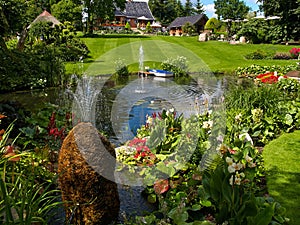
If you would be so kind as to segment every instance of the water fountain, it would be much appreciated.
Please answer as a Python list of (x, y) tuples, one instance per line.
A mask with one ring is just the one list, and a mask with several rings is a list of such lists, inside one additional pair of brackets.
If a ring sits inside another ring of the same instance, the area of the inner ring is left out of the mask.
[(141, 45), (139, 49), (139, 69), (138, 74), (141, 78), (140, 83), (141, 83), (140, 85), (141, 89), (136, 89), (135, 92), (138, 93), (145, 93), (144, 86), (144, 73), (145, 75), (144, 68), (144, 53), (142, 45)]
[(144, 73), (144, 55), (143, 46), (141, 45), (139, 49), (139, 72)]
[(118, 217), (120, 205), (118, 190), (117, 185), (114, 181), (115, 159), (115, 150), (111, 143), (102, 135), (98, 131), (95, 127), (95, 101), (99, 92), (96, 86), (94, 86), (92, 77), (83, 76), (79, 82), (75, 93), (73, 94), (74, 100), (73, 114), (78, 118), (79, 123), (75, 125), (64, 140), (59, 155), (58, 164), (59, 182), (62, 193), (62, 199), (65, 203), (66, 220), (75, 224), (108, 224)]
[(95, 102), (100, 91), (95, 87), (93, 87), (93, 79), (92, 77), (88, 77), (84, 74), (82, 78), (78, 82), (76, 93), (74, 93), (69, 90), (66, 91), (71, 94), (74, 99), (73, 103), (73, 110), (75, 113), (76, 121), (87, 122), (91, 122), (94, 126), (95, 118)]

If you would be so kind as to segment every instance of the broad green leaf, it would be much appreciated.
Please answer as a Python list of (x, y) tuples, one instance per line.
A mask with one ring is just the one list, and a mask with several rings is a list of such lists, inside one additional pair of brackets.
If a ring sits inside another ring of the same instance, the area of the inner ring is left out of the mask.
[(192, 205), (192, 206), (191, 210), (196, 211), (200, 210), (201, 209), (201, 205), (197, 204), (196, 204)]
[(200, 204), (206, 207), (208, 207), (212, 206), (212, 205), (211, 201), (207, 200), (202, 200), (201, 199)]
[(176, 172), (173, 166), (167, 164), (166, 166), (164, 162), (159, 162), (157, 165), (157, 169), (166, 174), (169, 176), (173, 176), (175, 173)]

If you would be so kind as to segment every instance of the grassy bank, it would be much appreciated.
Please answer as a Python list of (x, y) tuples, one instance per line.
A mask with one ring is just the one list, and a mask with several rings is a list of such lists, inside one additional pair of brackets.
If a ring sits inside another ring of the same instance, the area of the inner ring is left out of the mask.
[[(84, 71), (89, 70), (89, 74), (105, 73), (109, 73), (114, 70), (114, 64), (117, 59), (122, 59), (128, 64), (134, 64), (138, 65), (139, 57), (139, 48), (143, 45), (144, 53), (144, 60), (147, 67), (147, 61), (151, 62), (155, 61), (159, 62), (171, 57), (183, 56), (187, 57), (188, 61), (190, 62), (189, 66), (196, 70), (200, 61), (201, 67), (208, 67), (212, 72), (232, 73), (238, 66), (248, 66), (253, 64), (262, 65), (286, 65), (296, 63), (292, 60), (247, 60), (244, 56), (255, 51), (260, 50), (271, 53), (280, 52), (288, 52), (291, 48), (296, 46), (261, 44), (239, 44), (233, 45), (226, 42), (213, 41), (203, 42), (198, 42), (196, 37), (176, 37), (154, 36), (127, 36), (111, 36), (108, 38), (102, 37), (86, 38), (82, 38), (90, 50), (90, 58), (86, 59), (84, 65)], [(73, 71), (78, 70), (79, 66), (74, 64), (67, 64), (67, 71)]]
[(289, 134), (285, 134), (265, 146), (263, 153), (267, 175), (267, 184), (270, 195), (276, 199), (280, 204), (286, 208), (286, 213), (290, 220), (290, 225), (298, 225), (300, 222), (300, 216), (299, 212), (300, 208), (300, 168), (299, 164), (300, 156), (300, 131), (296, 131)]

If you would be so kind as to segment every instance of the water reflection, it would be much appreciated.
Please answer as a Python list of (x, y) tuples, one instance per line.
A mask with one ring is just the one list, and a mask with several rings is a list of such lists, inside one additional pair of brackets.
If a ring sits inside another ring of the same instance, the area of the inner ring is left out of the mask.
[[(185, 78), (182, 80), (177, 80), (172, 78), (140, 77), (135, 76), (126, 81), (125, 83), (112, 86), (111, 80), (109, 81), (110, 85), (109, 88), (105, 85), (98, 98), (96, 109), (97, 114), (96, 123), (98, 128), (105, 131), (114, 143), (118, 145), (134, 137), (136, 133), (136, 129), (145, 123), (146, 115), (150, 115), (155, 112), (159, 112), (163, 109), (167, 109), (174, 108), (179, 114), (183, 113), (185, 117), (189, 117), (191, 114), (200, 113), (199, 103), (204, 101), (205, 93), (203, 89), (196, 80), (189, 78)], [(140, 90), (142, 87), (144, 92), (138, 92), (135, 90)]]

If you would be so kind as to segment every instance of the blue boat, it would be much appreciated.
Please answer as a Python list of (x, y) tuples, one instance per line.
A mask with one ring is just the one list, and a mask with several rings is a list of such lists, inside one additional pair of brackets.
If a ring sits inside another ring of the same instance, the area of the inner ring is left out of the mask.
[(171, 77), (175, 75), (171, 72), (166, 70), (153, 69), (149, 69), (148, 72), (148, 74), (151, 74), (158, 77)]

